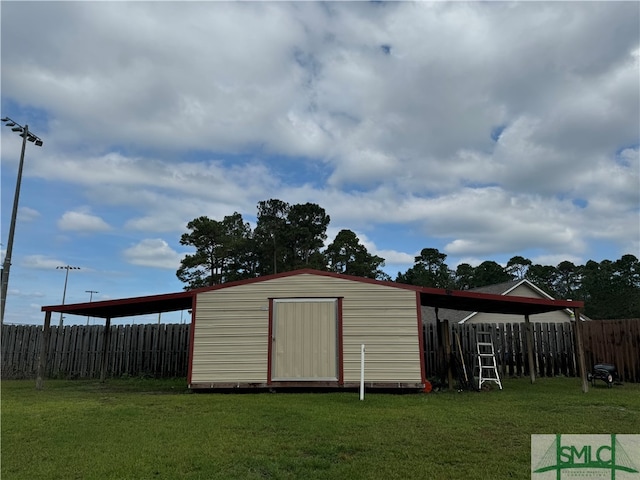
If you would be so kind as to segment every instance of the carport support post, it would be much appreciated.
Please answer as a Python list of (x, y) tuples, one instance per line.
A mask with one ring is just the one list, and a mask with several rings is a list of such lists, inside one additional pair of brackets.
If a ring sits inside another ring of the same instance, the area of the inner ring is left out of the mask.
[(44, 387), (44, 378), (47, 367), (48, 351), (51, 329), (50, 325), (51, 321), (51, 311), (46, 311), (40, 346), (40, 353), (38, 361), (36, 384), (36, 389), (41, 391)]
[(105, 326), (103, 343), (102, 360), (101, 371), (100, 382), (105, 383), (107, 364), (107, 358), (109, 342), (111, 318), (107, 317), (105, 320)]
[(578, 308), (574, 308), (573, 312), (575, 321), (575, 337), (577, 358), (578, 366), (582, 382), (582, 392), (587, 393), (589, 389), (587, 377), (586, 365), (584, 351), (583, 340), (582, 325), (580, 317), (580, 313)]
[(535, 376), (536, 376), (534, 359), (533, 344), (533, 340), (532, 327), (528, 313), (525, 316), (526, 337), (527, 343), (527, 351), (530, 374), (531, 384), (535, 383)]

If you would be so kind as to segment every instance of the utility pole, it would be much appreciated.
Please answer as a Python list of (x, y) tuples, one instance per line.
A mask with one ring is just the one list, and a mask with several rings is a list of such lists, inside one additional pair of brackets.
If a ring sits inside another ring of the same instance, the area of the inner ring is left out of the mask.
[[(92, 301), (92, 297), (94, 293), (99, 293), (98, 291), (88, 290), (87, 289), (86, 293), (90, 293), (90, 304)], [(90, 318), (88, 314), (87, 319), (87, 327), (89, 324), (89, 320)]]
[[(65, 266), (57, 266), (56, 269), (65, 269), (66, 271), (64, 287), (63, 293), (62, 304), (63, 306), (65, 303), (66, 293), (69, 270), (78, 270), (81, 268), (68, 265)], [(60, 312), (60, 315), (59, 328), (63, 328), (63, 312)]]

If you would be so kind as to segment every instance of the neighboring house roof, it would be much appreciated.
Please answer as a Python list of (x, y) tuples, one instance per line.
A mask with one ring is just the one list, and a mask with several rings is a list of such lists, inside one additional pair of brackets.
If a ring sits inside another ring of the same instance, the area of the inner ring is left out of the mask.
[(301, 275), (317, 275), (391, 287), (419, 292), (420, 305), (454, 310), (476, 311), (525, 315), (574, 308), (582, 308), (584, 303), (542, 298), (519, 297), (476, 291), (458, 291), (408, 285), (389, 281), (383, 281), (309, 269), (303, 269), (212, 286), (189, 291), (167, 294), (74, 304), (44, 306), (40, 309), (45, 312), (58, 312), (102, 318), (114, 318), (182, 310), (191, 308), (198, 293), (228, 288), (236, 286)]
[(509, 281), (468, 290), (483, 293), (488, 293), (502, 295), (507, 295), (518, 287), (524, 284), (542, 296), (549, 299), (553, 299), (553, 297), (531, 282), (526, 279), (518, 279)]
[[(524, 286), (537, 294), (537, 296), (554, 301), (553, 297), (527, 279), (518, 279), (510, 281), (481, 287), (468, 290), (468, 292), (504, 296), (511, 298), (537, 298), (536, 296), (526, 297), (510, 295), (513, 291), (522, 286)], [(481, 311), (476, 311), (456, 309), (439, 309), (437, 318), (441, 320), (447, 319), (451, 323), (465, 323)], [(427, 323), (436, 321), (436, 314), (435, 310), (429, 309), (423, 309), (423, 320)], [(590, 319), (582, 314), (580, 316), (582, 320), (588, 320)], [(571, 310), (567, 307), (566, 312), (570, 314)]]

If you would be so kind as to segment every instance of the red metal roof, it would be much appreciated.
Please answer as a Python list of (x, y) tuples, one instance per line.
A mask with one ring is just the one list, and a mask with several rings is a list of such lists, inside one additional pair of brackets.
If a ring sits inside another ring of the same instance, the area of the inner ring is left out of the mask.
[(188, 291), (175, 293), (64, 305), (42, 306), (41, 311), (57, 312), (102, 318), (114, 318), (192, 309), (194, 299), (198, 293), (265, 281), (278, 278), (308, 274), (325, 276), (372, 284), (382, 285), (419, 292), (421, 305), (458, 310), (508, 314), (530, 315), (569, 308), (582, 308), (584, 304), (578, 301), (543, 299), (507, 296), (466, 291), (449, 290), (415, 286), (346, 275), (309, 269), (303, 269), (274, 275), (265, 276)]
[(185, 291), (176, 293), (111, 300), (72, 304), (48, 306), (42, 306), (41, 311), (59, 312), (69, 314), (102, 318), (113, 318), (133, 316), (191, 309), (194, 296), (193, 291)]

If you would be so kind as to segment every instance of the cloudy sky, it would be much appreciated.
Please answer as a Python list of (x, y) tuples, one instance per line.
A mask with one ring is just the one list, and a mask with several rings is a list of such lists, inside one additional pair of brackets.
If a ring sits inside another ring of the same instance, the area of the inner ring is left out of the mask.
[[(329, 241), (344, 227), (353, 230), (372, 253), (382, 256), (392, 277), (412, 266), (414, 255), (427, 246), (447, 254), (448, 266), (492, 260), (503, 264), (517, 254), (550, 266), (562, 261), (615, 260), (627, 252), (639, 256), (640, 28), (640, 5), (636, 2), (541, 3), (269, 2), (1, 2), (2, 114), (28, 127), (45, 142), (42, 148), (28, 143), (5, 318), (6, 323), (42, 323), (41, 305), (61, 304), (66, 271), (55, 267), (70, 265), (66, 303), (181, 291), (175, 272), (187, 249), (178, 243), (188, 221), (203, 214), (217, 220), (238, 210), (254, 226), (257, 202), (274, 197), (292, 203), (317, 202), (331, 217)], [(21, 141), (10, 128), (2, 127), (2, 250), (5, 254)], [(163, 320), (180, 321), (179, 312)], [(85, 322), (71, 315), (65, 322)]]

